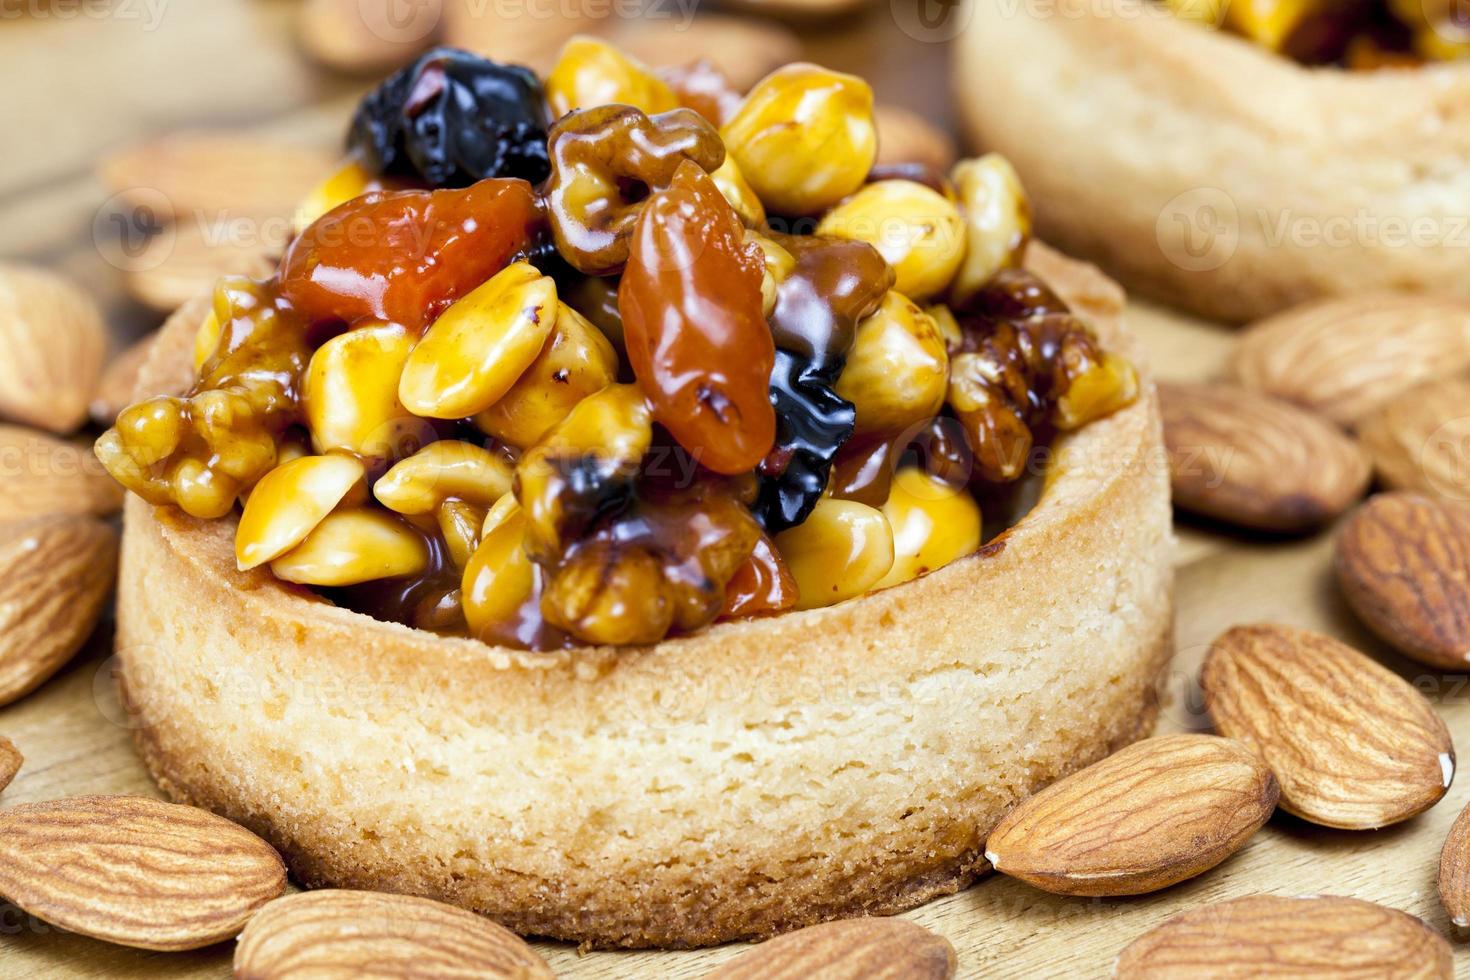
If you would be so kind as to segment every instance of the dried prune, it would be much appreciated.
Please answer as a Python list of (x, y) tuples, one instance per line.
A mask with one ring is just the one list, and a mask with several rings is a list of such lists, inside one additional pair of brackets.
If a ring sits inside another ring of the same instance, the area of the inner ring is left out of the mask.
[(462, 187), (489, 177), (518, 177), (536, 184), (545, 179), (550, 169), (547, 147), (548, 114), (540, 82), (533, 72), (520, 66), (501, 64), (461, 50), (443, 47), (430, 51), (382, 83), (362, 101), (352, 122), (347, 143), (371, 172), (422, 179), (431, 187)]
[(763, 481), (755, 511), (764, 528), (773, 534), (802, 522), (808, 516), (825, 489), (833, 458), (852, 434), (856, 415), (854, 406), (833, 392), (833, 382), (794, 352), (777, 349), (771, 380), (770, 398), (777, 416), (777, 446), (761, 467)]
[(837, 239), (772, 235), (773, 239), (795, 257), (794, 268), (778, 286), (776, 306), (770, 320), (777, 349), (769, 394), (777, 417), (776, 446), (762, 465), (762, 486), (755, 510), (767, 532), (773, 534), (804, 521), (825, 489), (834, 457), (853, 432), (856, 412), (853, 406), (833, 390), (852, 346), (857, 323), (876, 309), (893, 283), (893, 273), (876, 250), (866, 243)]

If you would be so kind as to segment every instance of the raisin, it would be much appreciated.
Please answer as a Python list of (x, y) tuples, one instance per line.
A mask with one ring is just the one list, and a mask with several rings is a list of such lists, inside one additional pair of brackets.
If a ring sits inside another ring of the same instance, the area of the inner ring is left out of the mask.
[(771, 333), (762, 311), (762, 259), (759, 247), (745, 241), (743, 226), (710, 177), (694, 161), (683, 162), (669, 187), (650, 196), (637, 222), (619, 292), (625, 344), (632, 368), (652, 407), (654, 415), (701, 464), (721, 474), (737, 474), (754, 468), (771, 450), (777, 422), (768, 392), (774, 355)]
[(726, 587), (725, 604), (720, 619), (735, 619), (774, 614), (794, 607), (799, 598), (796, 583), (779, 552), (769, 537), (761, 535), (752, 552), (736, 570)]
[(463, 187), (489, 177), (518, 177), (537, 184), (549, 175), (547, 135), (549, 120), (540, 82), (530, 70), (516, 65), (505, 65), (456, 49), (440, 46), (390, 77), (362, 101), (353, 119), (347, 143), (371, 172), (421, 179), (431, 187)]

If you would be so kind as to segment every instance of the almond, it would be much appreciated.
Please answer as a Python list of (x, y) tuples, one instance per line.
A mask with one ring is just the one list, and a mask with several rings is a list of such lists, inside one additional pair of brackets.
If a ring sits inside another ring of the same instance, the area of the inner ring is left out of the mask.
[(57, 439), (24, 427), (0, 425), (0, 522), (57, 514), (106, 516), (117, 511), (122, 504), (123, 491), (97, 460), (90, 446)]
[(1399, 911), (1356, 899), (1326, 896), (1297, 898), (1257, 895), (1208, 905), (1174, 916), (1131, 943), (1118, 957), (1114, 975), (1121, 980), (1192, 980), (1199, 977), (1371, 977), (1381, 980), (1424, 980), (1453, 977), (1452, 953), (1448, 943), (1419, 919)]
[(1470, 370), (1470, 303), (1459, 300), (1398, 293), (1368, 293), (1314, 301), (1262, 320), (1242, 333), (1232, 367), (1234, 377), (1244, 385), (1314, 409), (1339, 424), (1350, 426), (1401, 392), (1425, 381)]
[(756, 15), (787, 18), (796, 21), (810, 21), (835, 18), (869, 5), (869, 0), (729, 0), (730, 6)]
[(566, 40), (579, 33), (595, 33), (612, 5), (588, 4), (562, 5), (560, 10), (544, 0), (528, 0), (518, 17), (498, 3), (452, 2), (445, 4), (443, 14), (443, 35), (446, 44), (500, 61), (524, 65), (543, 75), (550, 70)]
[(1233, 628), (1214, 642), (1206, 658), (1201, 678), (1205, 704), (1220, 734), (1254, 745), (1280, 782), (1282, 808), (1316, 824), (1345, 829), (1374, 829), (1407, 820), (1437, 803), (1446, 793), (1455, 772), (1455, 756), (1450, 734), (1431, 704), (1405, 680), (1357, 651), (1329, 637), (1306, 630), (1272, 624)]
[(4, 790), (12, 781), (24, 763), (24, 758), (14, 744), (7, 738), (0, 736), (0, 791)]
[(1373, 632), (1403, 653), (1430, 666), (1451, 670), (1465, 670), (1470, 662), (1470, 505), (1438, 500), (1413, 493), (1397, 492), (1375, 495), (1349, 519), (1338, 536), (1335, 561), (1337, 578), (1352, 608)]
[(0, 896), (46, 922), (91, 937), (143, 949), (174, 951), (200, 948), (236, 936), (255, 911), (285, 891), (285, 865), (272, 847), (246, 829), (203, 810), (140, 797), (93, 796), (14, 806), (0, 812)]
[(1442, 905), (1455, 925), (1461, 927), (1470, 926), (1470, 806), (1466, 806), (1460, 813), (1453, 824), (1441, 851), (1438, 879), (1438, 886)]
[(1358, 439), (1370, 456), (1381, 482), (1392, 489), (1416, 490), (1456, 501), (1470, 501), (1470, 378), (1450, 377), (1415, 387), (1394, 398), (1359, 422)]
[(1275, 532), (1298, 532), (1313, 529), (1344, 512), (1365, 493), (1372, 471), (1362, 450), (1332, 425), (1312, 413), (1274, 397), (1228, 385), (1161, 384), (1160, 393), (1175, 505), (1184, 509), (1241, 526)]
[(860, 918), (831, 922), (806, 928), (760, 944), (706, 975), (706, 980), (811, 980), (853, 978), (888, 978), (908, 980), (946, 980), (956, 974), (956, 955), (948, 940), (906, 920), (893, 918)]
[(801, 58), (802, 46), (796, 35), (786, 27), (771, 22), (730, 16), (701, 15), (688, 22), (672, 17), (620, 21), (605, 32), (608, 40), (636, 58), (653, 67), (681, 66), (706, 58), (724, 73), (738, 91), (744, 92), (772, 71)]
[(544, 960), (515, 934), (476, 914), (429, 899), (361, 891), (327, 890), (301, 893), (277, 899), (255, 914), (240, 936), (233, 961), (236, 980), (267, 980), (298, 976), (344, 976), (468, 978), (547, 978), (554, 976)]
[(135, 267), (126, 273), (124, 281), (129, 294), (139, 302), (161, 312), (170, 312), (197, 296), (211, 293), (217, 281), (224, 276), (247, 276), (259, 279), (268, 278), (277, 266), (271, 251), (282, 242), (261, 240), (266, 224), (250, 219), (213, 223), (190, 218), (181, 221), (150, 240)]
[(957, 158), (957, 151), (953, 139), (944, 131), (917, 113), (895, 106), (879, 104), (875, 109), (874, 116), (878, 134), (878, 165), (890, 165), (906, 163), (924, 164), (946, 174)]
[(104, 370), (91, 403), (89, 412), (93, 421), (102, 426), (111, 426), (119, 413), (135, 401), (135, 393), (142, 368), (153, 348), (157, 335), (153, 334), (140, 339), (112, 358)]
[(95, 303), (71, 282), (40, 269), (0, 263), (0, 416), (58, 433), (72, 432), (86, 420), (89, 400), (97, 384), (106, 347), (106, 336), (102, 317)]
[(336, 166), (336, 153), (241, 133), (195, 132), (170, 135), (121, 150), (103, 160), (97, 176), (127, 206), (146, 210), (151, 217), (162, 219), (174, 217), (213, 222), (230, 218), (288, 218), (316, 184)]
[(28, 694), (51, 676), (79, 650), (95, 627), (112, 587), (117, 569), (117, 532), (99, 520), (87, 516), (59, 515), (0, 524), (0, 707)]
[(997, 826), (986, 842), (986, 857), (996, 870), (1053, 893), (1089, 896), (1133, 895), (1154, 891), (1212, 869), (1240, 848), (1269, 819), (1279, 797), (1275, 778), (1252, 749), (1238, 741), (1206, 735), (1182, 734), (1146, 739), (1054, 784), (1020, 803)]
[(443, 7), (442, 0), (414, 0), (408, 3), (393, 2), (366, 3), (361, 0), (308, 0), (302, 7), (299, 35), (303, 49), (314, 59), (327, 67), (348, 73), (365, 74), (385, 73), (407, 63), (431, 45), (438, 29)]

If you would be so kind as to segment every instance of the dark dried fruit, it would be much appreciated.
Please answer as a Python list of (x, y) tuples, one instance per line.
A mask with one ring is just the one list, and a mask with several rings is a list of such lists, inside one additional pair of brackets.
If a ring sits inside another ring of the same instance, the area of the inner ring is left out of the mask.
[(311, 324), (340, 320), (350, 324), (365, 318), (392, 321), (416, 332), (423, 330), (452, 303), (506, 267), (511, 257), (531, 245), (540, 217), (530, 185), (518, 179), (485, 180), (462, 190), (375, 192), (352, 200), (316, 220), (288, 248), (279, 273), (281, 295)]
[(636, 226), (618, 295), (629, 362), (653, 409), (653, 414), (703, 466), (727, 475), (752, 470), (771, 450), (776, 424), (768, 393), (774, 353), (770, 330), (762, 312), (762, 259), (759, 247), (746, 241), (740, 220), (709, 176), (695, 162), (684, 162), (668, 188), (648, 198)]
[(779, 286), (777, 304), (770, 321), (777, 348), (769, 395), (777, 417), (776, 447), (761, 465), (763, 480), (755, 511), (768, 533), (774, 534), (804, 521), (824, 491), (836, 453), (853, 434), (855, 407), (833, 391), (854, 339), (857, 323), (876, 309), (895, 280), (893, 272), (875, 249), (863, 242), (825, 238), (772, 235), (773, 239), (796, 258), (795, 267)]
[(442, 47), (429, 52), (382, 83), (361, 102), (349, 131), (348, 146), (371, 172), (421, 179), (431, 187), (462, 187), (489, 177), (518, 177), (537, 184), (549, 174), (547, 131), (549, 121), (540, 82), (530, 70), (516, 65), (504, 65), (457, 49)]
[(796, 353), (777, 349), (769, 394), (777, 417), (776, 447), (761, 467), (763, 482), (755, 511), (768, 533), (774, 534), (803, 522), (821, 497), (838, 450), (852, 435), (856, 415), (854, 405), (834, 393), (833, 382)]

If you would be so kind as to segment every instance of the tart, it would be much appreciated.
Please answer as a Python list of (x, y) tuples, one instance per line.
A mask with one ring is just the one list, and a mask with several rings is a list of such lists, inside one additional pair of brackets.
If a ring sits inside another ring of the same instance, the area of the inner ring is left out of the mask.
[[(684, 947), (766, 936), (836, 916), (897, 912), (962, 887), (984, 873), (983, 838), (1016, 800), (1148, 733), (1156, 713), (1156, 683), (1172, 645), (1171, 520), (1156, 395), (1137, 346), (1121, 327), (1122, 292), (1098, 272), (1027, 240), (1010, 170), (998, 158), (962, 163), (952, 175), (873, 171), (865, 85), (811, 66), (787, 67), (722, 108), (688, 93), (662, 108), (658, 79), (617, 53), (574, 40), (547, 82), (547, 102), (566, 114), (539, 136), (503, 125), (507, 146), (433, 149), (373, 130), (316, 205), (270, 282), (228, 281), (169, 320), (140, 378), (140, 397), (196, 366), (195, 385), (182, 397), (142, 397), (97, 444), (100, 457), (129, 488), (118, 618), (120, 673), (145, 764), (167, 794), (230, 816), (273, 841), (302, 883), (434, 896), (486, 914), (519, 932), (612, 947)], [(464, 81), (448, 105), (495, 97), (491, 122), (522, 112), (535, 76), (441, 50), (373, 94), (398, 113)], [(662, 144), (685, 156), (667, 173), (565, 187), (625, 152), (600, 141), (631, 125), (643, 154)], [(827, 100), (836, 116), (806, 120), (822, 139), (760, 152), (791, 106)], [(962, 245), (925, 240), (953, 212)], [(566, 78), (606, 91), (591, 108)], [(383, 146), (421, 158), (396, 170)], [(594, 189), (609, 200), (578, 212)]]
[[(1467, 288), (1460, 273), (1470, 202), (1464, 164), (1470, 149), (1470, 65), (1386, 58), (1378, 70), (1352, 71), (1342, 65), (1303, 62), (1259, 42), (1266, 29), (1210, 30), (1151, 0), (1123, 0), (1106, 6), (1065, 0), (1048, 6), (975, 3), (955, 58), (957, 103), (966, 128), (975, 142), (1010, 158), (1035, 198), (1039, 234), (1070, 251), (1096, 260), (1131, 288), (1206, 317), (1245, 321), (1312, 297), (1369, 289), (1419, 289), (1464, 295)], [(1232, 10), (1314, 6), (1311, 0), (1265, 0)]]

